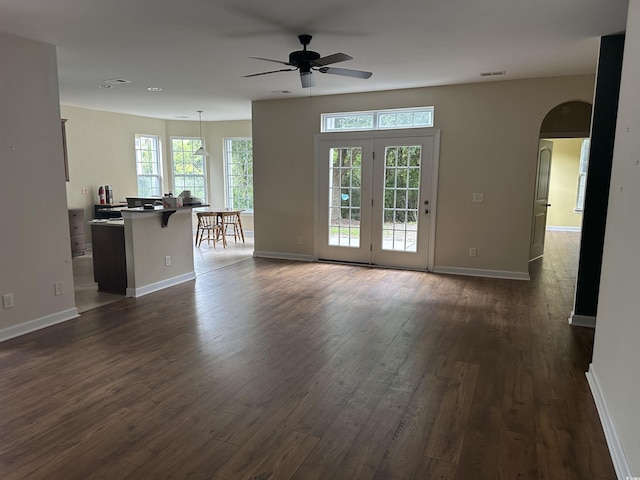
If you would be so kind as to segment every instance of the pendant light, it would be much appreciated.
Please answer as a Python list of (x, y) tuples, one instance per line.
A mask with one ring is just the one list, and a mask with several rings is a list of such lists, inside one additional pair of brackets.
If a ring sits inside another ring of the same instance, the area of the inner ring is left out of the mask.
[(202, 133), (202, 124), (201, 115), (203, 112), (202, 110), (198, 110), (199, 116), (200, 132), (200, 136), (201, 144), (200, 148), (195, 151), (193, 155), (210, 156), (210, 154), (205, 150), (204, 145)]

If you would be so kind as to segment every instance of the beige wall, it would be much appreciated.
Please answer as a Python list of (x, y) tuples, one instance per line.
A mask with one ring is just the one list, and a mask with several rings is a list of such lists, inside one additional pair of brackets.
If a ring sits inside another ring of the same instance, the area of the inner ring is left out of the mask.
[[(14, 308), (4, 309), (0, 304), (0, 340), (77, 316), (74, 297), (67, 206), (64, 184), (64, 170), (56, 62), (56, 52), (53, 46), (0, 33), (0, 106), (0, 198), (2, 226), (0, 230), (0, 295), (13, 294)], [(63, 295), (54, 296), (55, 282), (63, 282)]]
[[(593, 101), (594, 76), (566, 77), (494, 82), (322, 97), (261, 101), (253, 102), (254, 186), (256, 205), (256, 251), (279, 253), (285, 255), (313, 255), (313, 242), (296, 243), (299, 236), (314, 239), (314, 135), (320, 132), (320, 113), (434, 105), (435, 109), (435, 127), (441, 131), (435, 258), (435, 267), (527, 273), (538, 137), (542, 120), (554, 106), (570, 100)], [(471, 203), (473, 192), (484, 193), (484, 204)], [(469, 247), (477, 247), (477, 257), (469, 257)]]
[[(176, 212), (169, 217), (166, 225), (162, 226), (162, 214), (158, 212), (151, 212), (135, 213), (127, 212), (123, 213), (125, 235), (127, 270), (127, 295), (136, 297), (195, 277), (193, 251), (193, 237), (191, 233), (191, 214), (189, 210), (183, 209)], [(165, 259), (168, 255), (170, 259), (170, 264), (166, 266)], [(118, 227), (100, 226), (97, 228), (120, 228)]]
[[(61, 110), (62, 118), (67, 118), (66, 129), (70, 181), (66, 183), (69, 208), (86, 208), (85, 216), (89, 219), (93, 216), (93, 205), (98, 203), (97, 192), (99, 185), (112, 184), (115, 202), (125, 201), (125, 196), (137, 196), (137, 189), (134, 147), (134, 137), (137, 133), (159, 135), (162, 139), (166, 138), (166, 129), (164, 120), (66, 106), (62, 105)], [(84, 195), (82, 191), (83, 187), (88, 188), (88, 194)], [(163, 187), (167, 188), (167, 180), (165, 175)]]
[(640, 289), (640, 256), (637, 249), (640, 244), (640, 220), (637, 212), (640, 201), (640, 100), (636, 92), (640, 79), (640, 2), (630, 2), (625, 47), (616, 134), (600, 287), (593, 359), (591, 371), (599, 386), (622, 451), (630, 468), (625, 474), (636, 477), (640, 476), (640, 417), (638, 410), (640, 395), (640, 376), (637, 369), (640, 364), (640, 329), (638, 293)]
[(579, 167), (582, 144), (582, 139), (577, 138), (569, 139), (550, 139), (553, 143), (552, 163), (551, 167), (549, 201), (552, 206), (548, 209), (547, 226), (580, 228), (582, 223), (582, 213), (575, 212), (577, 195)]
[[(161, 141), (163, 164), (163, 182), (164, 192), (171, 192), (170, 163), (170, 140), (172, 136), (199, 137), (199, 125), (197, 121), (168, 121), (139, 116), (127, 115), (67, 106), (62, 105), (61, 110), (62, 117), (68, 119), (66, 125), (70, 178), (66, 185), (69, 208), (84, 208), (87, 220), (93, 218), (93, 204), (98, 203), (97, 190), (100, 185), (108, 184), (113, 186), (115, 202), (124, 201), (126, 196), (137, 196), (134, 144), (135, 134), (159, 135)], [(203, 122), (203, 134), (207, 148), (211, 155), (208, 159), (207, 172), (210, 197), (209, 203), (213, 205), (224, 205), (223, 137), (251, 137), (251, 121)], [(252, 230), (252, 218), (248, 214), (243, 219), (247, 229)], [(85, 187), (89, 190), (85, 196), (82, 192)]]

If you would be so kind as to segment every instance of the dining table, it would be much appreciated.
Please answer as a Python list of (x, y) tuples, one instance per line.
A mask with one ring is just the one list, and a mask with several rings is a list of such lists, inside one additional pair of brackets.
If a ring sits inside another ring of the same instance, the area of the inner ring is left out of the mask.
[(227, 225), (235, 223), (238, 227), (238, 232), (234, 231), (234, 238), (237, 233), (244, 244), (245, 240), (240, 214), (246, 210), (240, 209), (213, 207), (212, 206), (203, 209), (198, 209), (198, 211), (208, 212), (215, 214), (217, 218), (217, 222), (221, 227), (223, 247), (227, 248), (226, 235), (226, 231)]

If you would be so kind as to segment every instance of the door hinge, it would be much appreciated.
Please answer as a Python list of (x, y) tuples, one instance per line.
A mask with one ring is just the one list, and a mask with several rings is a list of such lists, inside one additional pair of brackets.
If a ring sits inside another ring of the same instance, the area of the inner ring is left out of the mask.
[(370, 244), (370, 252), (372, 252), (372, 244)]
[(371, 203), (372, 208), (374, 204), (374, 200), (372, 197), (371, 202)]

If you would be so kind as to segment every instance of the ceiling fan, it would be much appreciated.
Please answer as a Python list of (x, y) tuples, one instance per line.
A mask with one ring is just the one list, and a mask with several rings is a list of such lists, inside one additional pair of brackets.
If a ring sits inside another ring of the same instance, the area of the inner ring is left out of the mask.
[(268, 61), (294, 67), (246, 75), (243, 77), (251, 77), (286, 71), (292, 71), (299, 70), (302, 87), (307, 88), (315, 86), (315, 80), (313, 76), (313, 71), (324, 73), (367, 79), (372, 76), (372, 72), (332, 67), (328, 66), (337, 63), (352, 60), (352, 57), (343, 53), (337, 53), (323, 57), (318, 53), (307, 49), (307, 46), (311, 43), (312, 36), (307, 34), (300, 34), (298, 38), (304, 49), (290, 53), (288, 62), (259, 57), (248, 57), (250, 58)]

